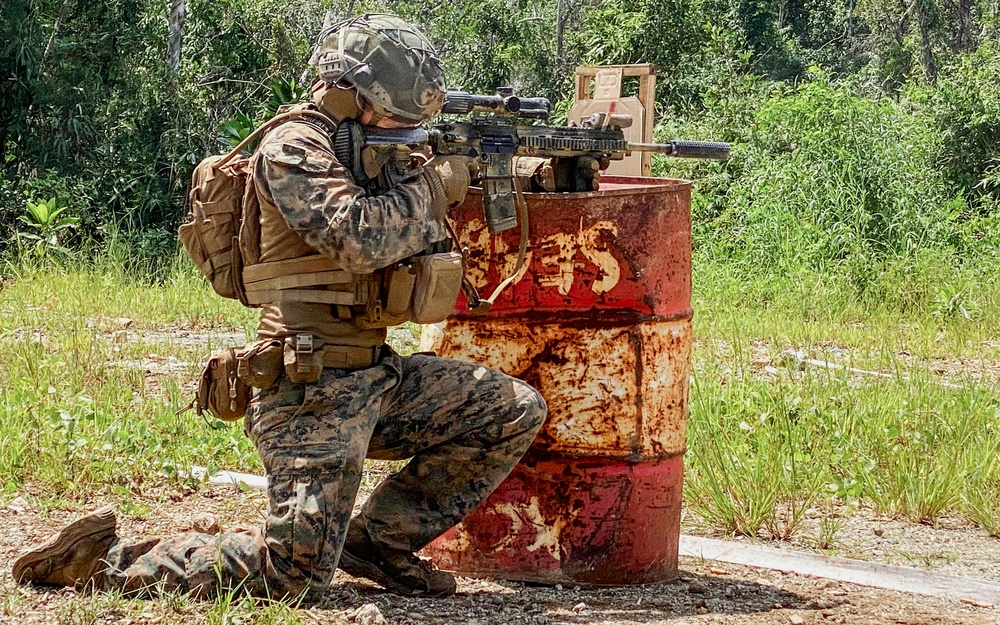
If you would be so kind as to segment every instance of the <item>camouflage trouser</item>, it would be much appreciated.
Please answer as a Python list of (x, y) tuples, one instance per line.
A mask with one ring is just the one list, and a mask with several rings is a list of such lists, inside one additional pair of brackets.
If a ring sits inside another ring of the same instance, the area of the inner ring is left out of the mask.
[(269, 512), (262, 529), (217, 535), (190, 533), (166, 539), (121, 540), (111, 549), (105, 586), (129, 591), (163, 588), (210, 594), (242, 584), (257, 594), (319, 596), (326, 590), (336, 568), (366, 458), (411, 461), (377, 487), (353, 522), (362, 522), (376, 544), (415, 552), (462, 519), (500, 484), (530, 445), (545, 417), (545, 404), (538, 392), (524, 382), (476, 365), (425, 355), (403, 357), (390, 352), (374, 367), (358, 371), (324, 370), (319, 383), (303, 385), (282, 381), (277, 388), (259, 393), (247, 414), (247, 431), (256, 445), (268, 475)]

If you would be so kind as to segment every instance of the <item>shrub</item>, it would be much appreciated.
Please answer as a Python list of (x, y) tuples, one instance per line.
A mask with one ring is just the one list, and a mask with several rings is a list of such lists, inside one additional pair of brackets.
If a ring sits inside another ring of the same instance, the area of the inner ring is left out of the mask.
[(810, 81), (795, 88), (781, 88), (758, 108), (746, 143), (737, 147), (733, 161), (728, 167), (732, 182), (725, 194), (725, 210), (695, 228), (696, 245), (713, 247), (716, 255), (736, 262), (751, 275), (791, 275), (803, 270), (847, 275), (861, 295), (868, 290), (883, 263), (911, 257), (918, 248), (950, 246), (959, 232), (954, 222), (964, 207), (960, 197), (954, 196), (933, 161), (941, 139), (918, 118), (890, 99), (866, 99), (853, 94), (847, 87), (832, 85), (826, 75), (813, 68)]

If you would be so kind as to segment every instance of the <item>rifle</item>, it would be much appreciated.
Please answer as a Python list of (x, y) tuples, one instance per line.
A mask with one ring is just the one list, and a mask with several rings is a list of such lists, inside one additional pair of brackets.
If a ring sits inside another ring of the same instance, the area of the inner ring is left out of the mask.
[(628, 143), (622, 130), (631, 126), (631, 116), (611, 113), (597, 113), (574, 126), (564, 127), (518, 124), (519, 119), (546, 120), (553, 108), (546, 98), (519, 98), (508, 88), (497, 89), (497, 95), (476, 95), (456, 90), (448, 90), (441, 112), (446, 115), (472, 115), (465, 119), (441, 122), (428, 128), (383, 129), (363, 126), (353, 121), (341, 123), (334, 139), (336, 156), (350, 171), (359, 185), (366, 186), (373, 181), (363, 166), (362, 149), (374, 148), (376, 162), (381, 166), (389, 164), (402, 177), (410, 168), (410, 153), (427, 148), (434, 154), (466, 156), (479, 164), (486, 220), (491, 233), (501, 232), (517, 225), (514, 194), (513, 159), (520, 156), (559, 158), (592, 157), (605, 169), (612, 160), (621, 160), (632, 151), (647, 151), (679, 158), (729, 159), (730, 147), (728, 143), (675, 140), (662, 144), (650, 143)]

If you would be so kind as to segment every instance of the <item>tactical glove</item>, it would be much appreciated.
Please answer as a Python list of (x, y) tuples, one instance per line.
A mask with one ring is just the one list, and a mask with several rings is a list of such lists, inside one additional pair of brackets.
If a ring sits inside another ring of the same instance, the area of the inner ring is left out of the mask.
[(530, 187), (525, 186), (526, 190), (554, 192), (558, 191), (581, 192), (598, 190), (602, 163), (589, 155), (570, 158), (544, 158), (528, 157), (519, 159), (516, 169), (517, 176), (521, 179), (530, 179)]
[[(425, 171), (436, 176), (441, 186), (440, 190), (431, 180), (432, 193), (443, 193), (446, 202), (440, 203), (435, 200), (435, 215), (440, 218), (444, 218), (447, 208), (457, 206), (465, 199), (471, 180), (470, 174), (469, 159), (461, 156), (448, 155), (444, 156), (439, 155), (434, 157), (427, 163)], [(441, 213), (439, 207), (443, 203), (445, 211)]]

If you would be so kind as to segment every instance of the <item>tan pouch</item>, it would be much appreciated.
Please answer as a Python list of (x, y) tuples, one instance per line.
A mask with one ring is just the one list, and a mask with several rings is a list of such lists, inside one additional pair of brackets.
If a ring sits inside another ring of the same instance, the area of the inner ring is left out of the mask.
[(393, 267), (389, 278), (386, 298), (385, 311), (389, 316), (405, 316), (410, 308), (416, 279), (416, 269), (411, 263), (400, 263)]
[(283, 346), (283, 360), (285, 375), (291, 383), (313, 383), (319, 380), (323, 367), (323, 350), (321, 346), (314, 344), (312, 334), (300, 334), (287, 338)]
[(244, 416), (251, 396), (251, 388), (237, 376), (238, 363), (237, 348), (230, 348), (214, 354), (210, 357), (201, 377), (195, 403), (198, 414), (202, 416), (206, 410), (217, 418), (224, 421), (235, 421)]
[(413, 261), (416, 272), (413, 295), (412, 314), (412, 321), (421, 324), (430, 324), (442, 321), (452, 313), (462, 285), (463, 271), (463, 259), (459, 252), (448, 252), (415, 257)]
[(250, 387), (261, 389), (271, 389), (277, 384), (283, 369), (283, 360), (284, 344), (278, 339), (269, 339), (251, 343), (237, 353), (238, 359), (237, 376)]

